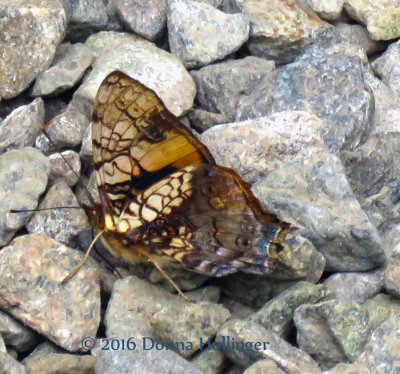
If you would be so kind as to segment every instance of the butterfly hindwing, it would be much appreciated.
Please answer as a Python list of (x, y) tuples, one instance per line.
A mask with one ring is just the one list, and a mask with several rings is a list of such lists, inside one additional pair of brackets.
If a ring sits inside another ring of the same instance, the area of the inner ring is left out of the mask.
[(119, 215), (127, 201), (161, 178), (188, 165), (203, 163), (215, 164), (214, 159), (209, 152), (174, 115), (167, 110), (162, 102), (153, 91), (121, 72), (116, 71), (110, 74), (105, 78), (98, 91), (95, 102), (92, 125), (93, 154), (100, 195), (105, 215), (111, 216)]
[(290, 230), (289, 225), (278, 220), (274, 215), (265, 213), (245, 182), (232, 170), (218, 166), (201, 164), (186, 167), (164, 178), (136, 196), (120, 216), (118, 231), (134, 242), (138, 238), (142, 238), (144, 245), (148, 248), (150, 257), (168, 257), (171, 261), (208, 275), (219, 276), (240, 270), (252, 273), (266, 273), (272, 267), (286, 234)]

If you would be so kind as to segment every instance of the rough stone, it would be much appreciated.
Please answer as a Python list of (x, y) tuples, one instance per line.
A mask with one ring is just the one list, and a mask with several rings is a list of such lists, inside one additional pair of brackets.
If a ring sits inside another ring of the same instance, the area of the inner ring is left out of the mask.
[(39, 196), (45, 191), (50, 170), (49, 160), (38, 151), (36, 149), (27, 147), (19, 150), (12, 150), (0, 156), (0, 201), (3, 201), (0, 205), (0, 245), (7, 245), (14, 235), (16, 231), (23, 227), (32, 215), (32, 212), (16, 213), (9, 213), (8, 209), (21, 210), (27, 209), (31, 210), (37, 207)]
[(56, 48), (63, 38), (66, 25), (66, 15), (60, 0), (20, 0), (11, 2), (2, 1), (0, 8), (0, 17), (2, 21), (0, 29), (2, 40), (0, 47), (2, 51), (0, 59), (0, 98), (7, 99), (13, 98), (26, 89), (39, 74), (48, 68), (55, 54)]
[(33, 96), (41, 96), (61, 93), (75, 86), (81, 79), (86, 71), (90, 66), (93, 60), (93, 51), (88, 47), (79, 43), (75, 44), (65, 43), (57, 47), (55, 58), (52, 63), (52, 66), (40, 74), (36, 79), (31, 94)]
[(100, 292), (97, 275), (93, 268), (86, 265), (70, 280), (62, 286), (61, 281), (84, 259), (82, 254), (64, 246), (52, 239), (41, 235), (33, 234), (18, 237), (0, 251), (0, 308), (60, 346), (69, 351), (77, 351), (82, 349), (82, 338), (87, 337), (95, 337), (100, 320)]
[(280, 64), (287, 63), (293, 60), (303, 52), (306, 47), (317, 41), (321, 43), (327, 43), (332, 39), (334, 31), (333, 27), (318, 17), (304, 2), (288, 0), (287, 1), (273, 0), (232, 0), (233, 8), (249, 17), (251, 29), (249, 41), (247, 45), (252, 55), (274, 60)]
[(11, 112), (0, 124), (0, 153), (3, 153), (11, 149), (20, 147), (33, 146), (42, 126), (43, 126), (45, 113), (43, 100), (39, 98), (27, 105), (21, 106)]
[[(67, 245), (76, 245), (77, 241), (77, 237), (80, 232), (90, 227), (88, 221), (87, 217), (83, 209), (79, 207), (78, 202), (72, 191), (64, 181), (60, 181), (52, 186), (48, 191), (45, 197), (39, 206), (39, 209), (47, 209), (47, 210), (36, 212), (26, 226), (27, 230), (31, 233), (44, 234), (57, 240)], [(75, 207), (68, 209), (48, 209), (49, 208), (57, 208), (59, 207)]]
[(149, 40), (154, 40), (160, 36), (166, 27), (167, 19), (167, 0), (115, 0), (115, 10), (124, 25), (133, 32)]

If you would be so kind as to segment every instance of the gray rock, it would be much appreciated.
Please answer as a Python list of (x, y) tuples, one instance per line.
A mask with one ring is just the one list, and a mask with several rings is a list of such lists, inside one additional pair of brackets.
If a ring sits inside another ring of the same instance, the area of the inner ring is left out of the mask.
[(257, 92), (251, 97), (252, 105), (247, 102), (246, 107), (238, 109), (238, 118), (245, 119), (259, 117), (274, 112), (280, 112), (286, 110), (307, 110), (315, 113), (326, 123), (323, 132), (323, 137), (330, 150), (336, 152), (342, 149), (353, 149), (364, 142), (371, 132), (372, 118), (374, 105), (373, 96), (369, 88), (365, 83), (363, 75), (363, 70), (359, 57), (347, 56), (337, 53), (326, 55), (321, 49), (315, 48), (310, 50), (295, 62), (280, 69), (276, 79), (276, 86), (272, 92), (264, 91)]
[(167, 0), (115, 0), (115, 10), (122, 22), (129, 30), (149, 40), (154, 40), (160, 36), (166, 27), (167, 17)]
[(100, 320), (100, 292), (97, 275), (93, 268), (86, 265), (70, 280), (64, 286), (60, 283), (83, 259), (82, 254), (64, 246), (52, 239), (41, 235), (34, 234), (21, 236), (13, 240), (9, 246), (2, 249), (0, 253), (0, 308), (60, 346), (70, 351), (77, 351), (82, 349), (81, 342), (84, 337), (95, 337)]
[(324, 152), (316, 153), (312, 158), (300, 156), (294, 157), (291, 163), (281, 163), (276, 170), (253, 185), (253, 192), (259, 197), (264, 206), (284, 219), (292, 222), (296, 220), (295, 225), (303, 228), (298, 232), (312, 242), (316, 249), (322, 253), (326, 259), (326, 270), (351, 271), (363, 271), (371, 269), (384, 263), (385, 258), (381, 243), (381, 239), (377, 231), (361, 208), (350, 187), (339, 159), (334, 155)]
[(339, 22), (334, 25), (339, 34), (344, 40), (348, 41), (353, 44), (357, 45), (364, 49), (366, 54), (369, 55), (377, 52), (384, 49), (384, 44), (374, 40), (371, 38), (366, 28), (358, 24), (350, 24), (343, 22)]
[(400, 41), (392, 43), (389, 47), (380, 57), (373, 61), (371, 65), (374, 71), (389, 88), (398, 96), (400, 95), (399, 82), (400, 84), (400, 69), (397, 64), (397, 62), (400, 57)]
[(201, 373), (206, 374), (217, 374), (221, 373), (224, 365), (225, 357), (224, 353), (220, 351), (207, 350), (197, 353), (191, 362)]
[(28, 146), (33, 146), (42, 126), (43, 126), (45, 113), (43, 100), (41, 98), (37, 98), (31, 103), (27, 105), (21, 106), (11, 112), (0, 124), (0, 153), (3, 153), (10, 149)]
[[(167, 265), (162, 268), (169, 276), (178, 286), (182, 291), (190, 291), (202, 286), (209, 278), (208, 276), (181, 268)], [(153, 284), (160, 284), (164, 288), (171, 292), (175, 292), (175, 288), (171, 284), (158, 270), (154, 268), (151, 264), (149, 267), (150, 272), (146, 278)]]
[[(320, 373), (318, 366), (308, 354), (292, 346), (272, 331), (268, 330), (257, 324), (252, 322), (237, 320), (229, 320), (219, 331), (215, 342), (220, 344), (228, 358), (242, 367), (248, 367), (256, 361), (262, 359), (269, 359), (290, 374), (309, 373)], [(240, 343), (244, 343), (247, 352), (240, 348)], [(235, 345), (231, 348), (234, 343), (239, 344), (239, 346)], [(219, 347), (216, 343), (215, 348)]]
[(231, 168), (238, 172), (245, 181), (251, 184), (275, 169), (275, 163), (282, 159), (294, 156), (302, 152), (307, 152), (310, 156), (325, 149), (322, 137), (324, 124), (317, 116), (311, 113), (298, 111), (300, 112), (289, 112), (275, 113), (267, 117), (263, 117), (252, 120), (213, 127), (202, 134), (198, 137), (209, 149), (216, 160), (217, 164)]
[(52, 154), (48, 157), (50, 161), (50, 167), (51, 169), (49, 177), (49, 181), (50, 185), (54, 185), (62, 180), (67, 183), (70, 187), (74, 186), (78, 181), (81, 168), (81, 163), (79, 154), (71, 150), (66, 151)]
[(196, 99), (202, 108), (208, 111), (223, 114), (231, 121), (235, 120), (236, 111), (239, 104), (243, 106), (247, 98), (254, 92), (262, 89), (268, 92), (274, 88), (276, 75), (274, 62), (263, 59), (250, 56), (239, 60), (233, 60), (207, 66), (196, 71), (192, 71), (191, 74), (196, 84), (197, 90)]
[(365, 364), (356, 363), (352, 364), (344, 364), (342, 363), (337, 365), (333, 368), (329, 370), (323, 372), (323, 374), (373, 374), (368, 368)]
[(4, 341), (7, 346), (11, 346), (15, 348), (18, 352), (26, 352), (30, 350), (38, 343), (39, 339), (38, 335), (33, 331), (16, 320), (4, 312), (0, 311), (0, 335)]
[(242, 14), (237, 14), (231, 15), (224, 13), (205, 3), (194, 2), (189, 0), (169, 0), (168, 5), (168, 29), (169, 45), (172, 53), (178, 56), (183, 63), (188, 68), (192, 68), (206, 65), (223, 58), (232, 53), (237, 51), (248, 38), (250, 28), (247, 17)]
[(90, 35), (95, 32), (101, 30), (118, 30), (122, 29), (122, 25), (118, 21), (113, 9), (114, 1), (105, 2), (101, 0), (93, 0), (89, 1), (85, 0), (61, 0), (64, 6), (67, 16), (68, 21), (67, 38), (72, 41), (83, 41)]
[(151, 374), (174, 373), (185, 373), (202, 374), (196, 367), (174, 352), (169, 350), (155, 350), (157, 349), (147, 350), (136, 349), (132, 351), (126, 350), (101, 350), (96, 360), (95, 369), (95, 374), (112, 374), (116, 373), (123, 374), (137, 374), (144, 373)]
[(257, 323), (261, 325), (265, 328), (273, 331), (283, 338), (287, 336), (292, 323), (294, 311), (298, 307), (303, 304), (307, 304), (316, 303), (322, 300), (333, 297), (333, 293), (325, 286), (321, 285), (315, 285), (305, 282), (298, 282), (268, 302), (258, 311), (249, 317), (249, 321)]
[(9, 209), (21, 210), (28, 209), (34, 209), (37, 207), (39, 196), (45, 191), (50, 170), (49, 160), (34, 148), (24, 148), (17, 150), (12, 150), (0, 156), (0, 201), (3, 201), (0, 205), (0, 246), (7, 245), (14, 235), (16, 231), (23, 227), (31, 216), (32, 212), (24, 213), (8, 213)]
[(354, 303), (338, 303), (334, 300), (320, 302), (317, 304), (306, 304), (302, 305), (295, 310), (294, 319), (297, 331), (297, 342), (300, 348), (312, 356), (319, 364), (325, 370), (333, 367), (340, 362), (353, 361), (358, 357), (363, 350), (370, 334), (368, 314), (359, 306)]
[(27, 361), (25, 365), (31, 373), (70, 373), (89, 374), (93, 374), (94, 372), (95, 357), (88, 355), (77, 355), (56, 353), (52, 353), (45, 356)]
[[(79, 145), (82, 140), (85, 128), (89, 125), (89, 121), (85, 115), (75, 110), (68, 109), (52, 119), (46, 126), (45, 130), (47, 135), (41, 134), (36, 138), (35, 146), (44, 153), (47, 154), (60, 150), (65, 147), (70, 147), (72, 148)], [(48, 138), (50, 138), (50, 142)]]
[(213, 113), (200, 109), (192, 109), (187, 115), (189, 119), (191, 127), (197, 131), (201, 133), (205, 131), (215, 125), (229, 123), (229, 119), (225, 115), (217, 113)]
[[(95, 96), (97, 92), (98, 88), (105, 77), (114, 70), (118, 70), (122, 71), (155, 91), (170, 111), (177, 116), (179, 116), (186, 112), (191, 108), (195, 94), (195, 85), (192, 79), (181, 63), (175, 56), (156, 47), (151, 42), (141, 40), (137, 43), (133, 38), (119, 43), (117, 48), (113, 48), (98, 56), (92, 70), (78, 90), (74, 94), (73, 101), (82, 107), (87, 116), (91, 116)], [(101, 49), (102, 42), (101, 38), (91, 42), (101, 45), (97, 48)], [(108, 34), (102, 34), (108, 42), (112, 36)]]
[(29, 362), (32, 361), (40, 360), (44, 358), (49, 355), (51, 355), (57, 353), (66, 353), (64, 352), (66, 351), (59, 347), (47, 340), (46, 341), (40, 344), (26, 357), (24, 359), (22, 362), (24, 365), (29, 366)]
[(244, 374), (260, 374), (267, 373), (282, 374), (286, 374), (287, 372), (280, 369), (273, 361), (269, 360), (259, 360), (247, 368), (243, 373)]
[(214, 286), (206, 286), (196, 290), (187, 292), (184, 294), (191, 300), (193, 300), (197, 302), (203, 302), (205, 301), (213, 303), (218, 303), (220, 299), (221, 294), (221, 290), (218, 287)]
[(2, 373), (9, 374), (7, 373), (14, 374), (27, 374), (26, 368), (21, 364), (11, 355), (5, 352), (0, 352), (0, 372)]
[(222, 301), (222, 305), (227, 309), (228, 309), (231, 314), (231, 318), (234, 319), (241, 319), (245, 320), (257, 310), (253, 308), (252, 308), (233, 299), (223, 294)]
[[(77, 241), (77, 237), (80, 232), (90, 227), (88, 221), (87, 217), (83, 209), (79, 207), (78, 202), (72, 191), (64, 181), (60, 181), (51, 187), (48, 191), (45, 197), (39, 206), (39, 209), (47, 209), (47, 210), (36, 212), (26, 226), (27, 230), (31, 233), (44, 234), (57, 240), (67, 245), (76, 245)], [(48, 209), (49, 208), (57, 208), (59, 207), (75, 207), (68, 209)]]
[(0, 97), (6, 99), (15, 97), (27, 88), (39, 74), (48, 68), (54, 56), (56, 48), (63, 38), (66, 25), (66, 15), (60, 0), (31, 0), (28, 2), (24, 1), (14, 2), (3, 2), (0, 8), (0, 17), (3, 21), (0, 28), (0, 34), (3, 36), (1, 46), (3, 52), (0, 59)]
[(384, 283), (386, 291), (395, 297), (400, 298), (400, 287), (399, 283), (400, 279), (400, 243), (396, 243), (398, 244), (393, 248), (388, 258), (387, 265), (384, 274)]
[(58, 46), (55, 57), (50, 68), (43, 72), (37, 77), (31, 93), (32, 96), (40, 96), (61, 93), (75, 86), (81, 79), (86, 71), (90, 66), (93, 60), (93, 51), (88, 47), (79, 43), (75, 44), (65, 43)]
[(360, 304), (373, 297), (382, 291), (383, 287), (383, 272), (380, 270), (376, 271), (359, 273), (338, 273), (332, 275), (324, 281), (324, 285), (333, 290), (336, 299), (343, 302), (352, 301)]
[(400, 116), (400, 97), (394, 94), (392, 90), (380, 79), (375, 76), (369, 64), (369, 69), (365, 75), (365, 81), (372, 91), (374, 96), (375, 108), (373, 119), (373, 127), (371, 135), (382, 132), (400, 132), (399, 118)]
[(361, 205), (375, 225), (379, 227), (383, 230), (386, 221), (398, 216), (400, 209), (398, 202), (398, 196), (400, 188), (400, 170), (398, 153), (400, 150), (400, 133), (388, 132), (382, 132), (372, 136), (365, 144), (353, 151), (346, 151), (341, 154), (341, 159), (346, 171), (349, 182), (354, 192), (360, 201)]
[[(328, 42), (332, 37), (333, 27), (319, 18), (308, 6), (301, 2), (282, 2), (278, 0), (259, 0), (255, 2), (251, 0), (232, 0), (233, 8), (241, 12), (249, 17), (251, 28), (250, 37), (247, 45), (252, 55), (274, 60), (280, 64), (292, 61), (303, 52), (306, 47), (318, 40), (320, 42)], [(281, 22), (283, 18), (286, 22)]]
[(342, 8), (343, 6), (344, 0), (305, 0), (306, 4), (318, 14), (322, 18), (326, 20), (335, 20), (339, 18), (342, 12)]
[(280, 254), (279, 261), (275, 269), (271, 269), (271, 273), (265, 276), (257, 276), (241, 273), (234, 274), (217, 280), (217, 282), (224, 292), (232, 298), (252, 307), (260, 307), (277, 295), (294, 284), (299, 280), (305, 280), (314, 283), (320, 279), (325, 266), (325, 259), (320, 253), (316, 251), (309, 241), (299, 236), (289, 234), (284, 244), (284, 247)]
[(121, 44), (133, 44), (139, 48), (149, 48), (156, 47), (155, 44), (139, 36), (129, 33), (123, 32), (107, 31), (103, 31), (92, 35), (86, 40), (85, 45), (92, 49), (93, 53), (96, 58), (116, 48)]
[(222, 306), (217, 304), (206, 302), (200, 303), (190, 303), (171, 305), (166, 306), (154, 314), (150, 318), (150, 323), (158, 340), (165, 342), (192, 342), (191, 349), (177, 347), (178, 352), (185, 357), (189, 357), (201, 347), (201, 341), (206, 341), (213, 339), (219, 329), (230, 316), (229, 311)]
[(248, 182), (258, 181), (252, 187), (255, 196), (259, 198), (265, 209), (300, 228), (297, 232), (312, 242), (316, 249), (324, 255), (327, 261), (327, 269), (343, 271), (365, 271), (382, 264), (385, 258), (381, 245), (381, 240), (376, 229), (362, 210), (349, 185), (343, 168), (338, 158), (325, 150), (321, 140), (322, 124), (312, 116), (301, 112), (282, 112), (266, 118), (214, 127), (203, 133), (200, 138), (208, 147), (220, 165), (233, 168)]
[(45, 118), (44, 122), (47, 123), (52, 119), (63, 112), (67, 109), (67, 105), (61, 98), (55, 97), (46, 97), (45, 99), (44, 97), (45, 113)]
[(400, 314), (396, 313), (391, 316), (376, 330), (375, 330), (370, 339), (363, 352), (357, 361), (357, 363), (366, 365), (372, 373), (387, 374), (395, 372), (399, 368), (400, 351), (398, 343), (400, 336), (400, 331), (398, 328), (400, 321)]
[(346, 0), (344, 4), (344, 8), (350, 17), (363, 24), (365, 24), (373, 40), (388, 40), (398, 38), (400, 35), (397, 25), (397, 19), (400, 13), (400, 10), (396, 1), (388, 0), (383, 0), (378, 3), (373, 1), (365, 0)]
[(373, 298), (366, 301), (362, 306), (362, 310), (365, 311), (368, 317), (369, 328), (371, 332), (375, 331), (382, 323), (388, 319), (391, 315), (400, 313), (400, 301), (388, 295), (384, 294), (379, 294)]
[(105, 316), (106, 334), (108, 338), (150, 337), (154, 339), (155, 335), (149, 321), (153, 315), (168, 306), (175, 306), (188, 303), (181, 298), (134, 276), (129, 276), (115, 283)]

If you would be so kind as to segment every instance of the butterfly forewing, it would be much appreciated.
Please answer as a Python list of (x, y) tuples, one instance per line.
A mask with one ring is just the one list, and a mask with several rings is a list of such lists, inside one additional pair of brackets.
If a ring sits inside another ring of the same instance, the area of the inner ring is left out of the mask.
[(92, 130), (94, 162), (97, 172), (97, 181), (105, 214), (112, 214), (119, 215), (127, 201), (139, 192), (144, 190), (156, 181), (165, 176), (188, 165), (203, 163), (215, 164), (214, 160), (208, 150), (180, 123), (178, 119), (167, 110), (162, 102), (153, 91), (147, 88), (137, 81), (120, 72), (113, 72), (106, 77), (99, 89), (95, 102), (93, 114)]
[(100, 226), (105, 232), (104, 236), (111, 246), (131, 262), (136, 256), (161, 262), (170, 261), (211, 276), (221, 276), (240, 270), (256, 274), (267, 273), (274, 266), (286, 235), (292, 229), (290, 225), (277, 219), (275, 215), (265, 212), (244, 181), (233, 170), (217, 166), (208, 150), (166, 108), (154, 92), (121, 72), (114, 72), (107, 76), (101, 85), (96, 98), (93, 116), (93, 149), (97, 180), (104, 216), (100, 220)]

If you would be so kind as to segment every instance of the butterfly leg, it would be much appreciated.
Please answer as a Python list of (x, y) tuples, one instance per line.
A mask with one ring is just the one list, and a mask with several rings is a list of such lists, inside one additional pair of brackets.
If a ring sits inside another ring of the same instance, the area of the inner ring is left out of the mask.
[(195, 301), (188, 298), (185, 295), (181, 290), (179, 287), (168, 275), (155, 261), (150, 258), (148, 258), (148, 262), (152, 264), (165, 278), (176, 290), (180, 296), (184, 298), (187, 302), (195, 302)]
[(65, 277), (61, 282), (61, 284), (64, 284), (74, 276), (86, 262), (88, 259), (91, 251), (99, 237), (105, 232), (100, 230), (92, 241), (86, 252), (85, 256), (81, 263), (77, 266), (76, 266), (74, 270)]

